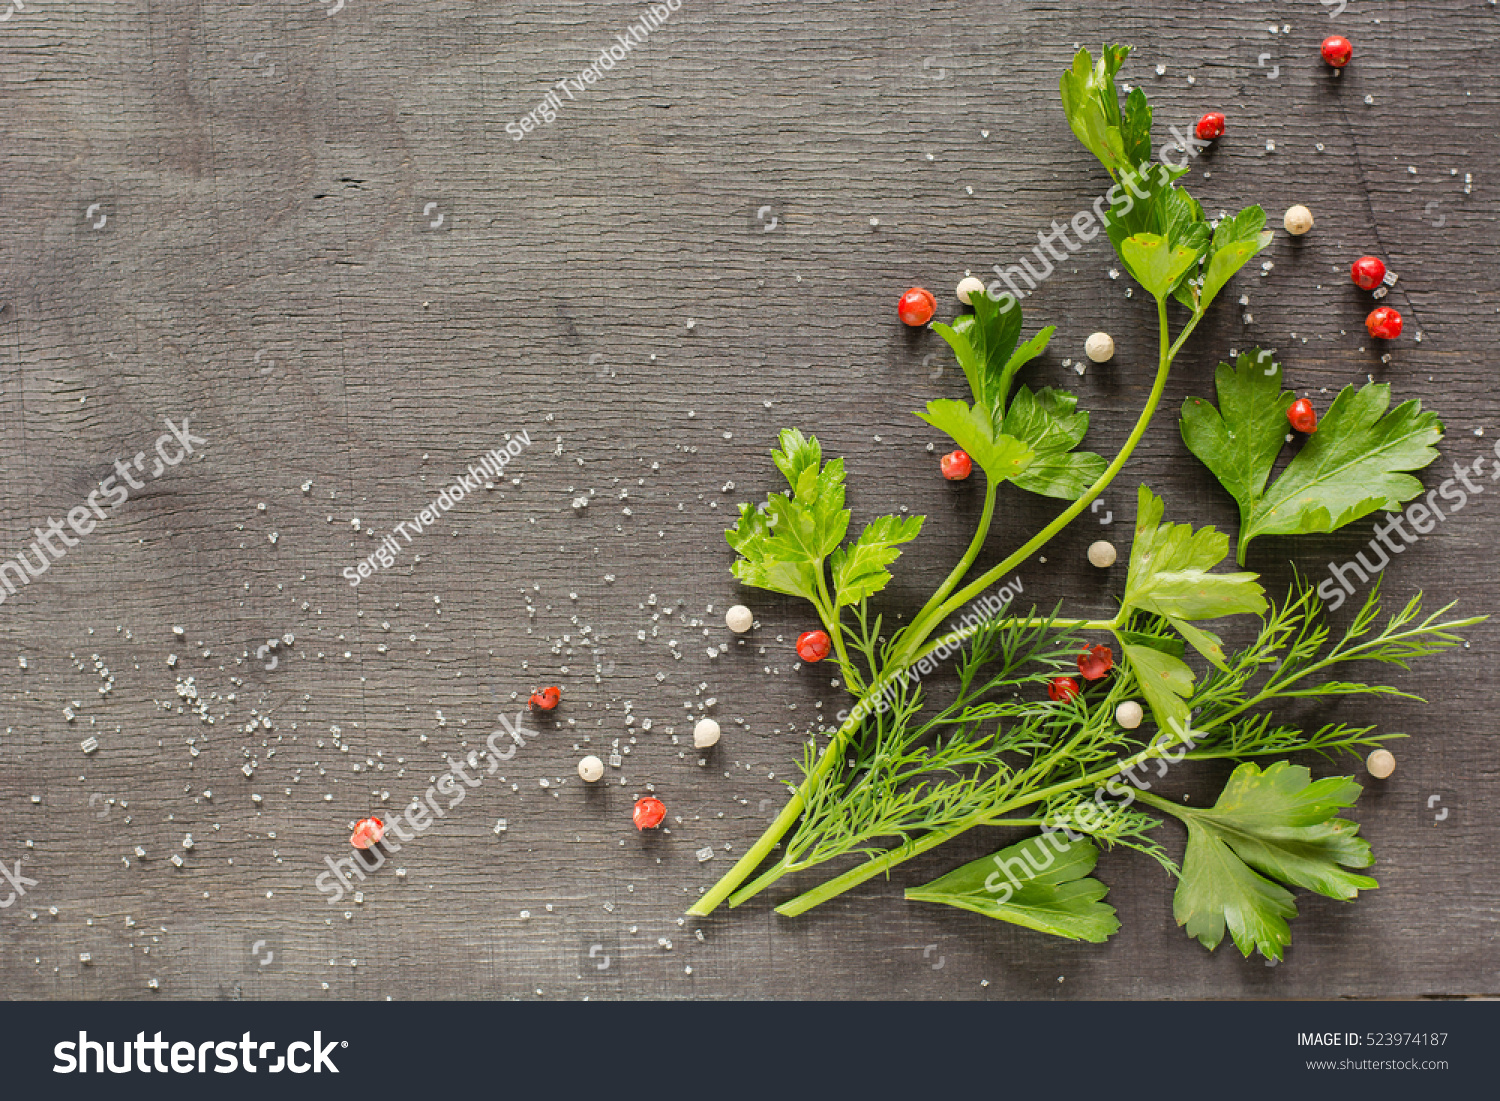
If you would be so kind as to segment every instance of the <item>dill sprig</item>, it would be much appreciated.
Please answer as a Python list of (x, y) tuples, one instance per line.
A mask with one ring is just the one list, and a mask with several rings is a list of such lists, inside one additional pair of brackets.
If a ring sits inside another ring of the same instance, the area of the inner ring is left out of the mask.
[[(1369, 661), (1406, 668), (1411, 660), (1446, 650), (1464, 641), (1456, 632), (1485, 618), (1444, 619), (1452, 603), (1423, 616), (1421, 593), (1381, 624), (1380, 588), (1375, 586), (1352, 622), (1334, 644), (1313, 588), (1300, 581), (1261, 619), (1256, 639), (1202, 679), (1191, 696), (1193, 747), (1185, 752), (1186, 760), (1235, 759), (1310, 751), (1326, 754), (1369, 748), (1398, 735), (1381, 735), (1373, 728), (1328, 723), (1310, 734), (1259, 709), (1298, 699), (1371, 695), (1419, 698), (1388, 685), (1358, 681), (1312, 679), (1351, 663)], [(940, 778), (923, 778), (925, 807), (941, 811), (919, 837), (917, 822), (891, 832), (901, 843), (874, 854), (868, 849), (875, 836), (841, 837), (842, 852), (866, 851), (866, 862), (776, 908), (781, 914), (799, 914), (978, 825), (1013, 825), (1064, 821), (1067, 809), (1092, 798), (1095, 790), (1129, 769), (1164, 757), (1183, 758), (1181, 740), (1169, 731), (1142, 737), (1113, 725), (1113, 708), (1136, 690), (1133, 670), (1126, 668), (1097, 700), (1086, 702), (1083, 696), (1067, 705), (1033, 704), (1021, 709), (1031, 748), (1024, 761), (1009, 765), (1002, 780), (986, 784), (963, 782), (944, 795)], [(1137, 848), (1172, 868), (1148, 833), (1156, 820), (1127, 809), (1088, 829), (1072, 826), (1102, 842)], [(1162, 624), (1139, 620), (1130, 625), (1160, 635)], [(815, 833), (804, 840), (802, 852), (818, 852)], [(767, 874), (756, 890), (780, 877)], [(1013, 816), (1030, 808), (1032, 812), (1024, 821)], [(794, 863), (780, 872), (810, 866)]]

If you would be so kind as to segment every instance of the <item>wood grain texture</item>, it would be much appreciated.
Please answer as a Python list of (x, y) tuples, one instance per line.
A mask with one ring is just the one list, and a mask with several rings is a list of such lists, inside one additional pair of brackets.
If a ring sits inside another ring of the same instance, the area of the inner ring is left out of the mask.
[[(1107, 947), (1069, 944), (957, 911), (902, 902), (899, 891), (995, 848), (1001, 835), (970, 835), (793, 922), (760, 902), (684, 925), (677, 916), (752, 841), (783, 799), (804, 729), (842, 705), (827, 677), (788, 660), (807, 616), (790, 601), (736, 591), (721, 533), (736, 504), (771, 489), (774, 432), (795, 423), (848, 459), (855, 519), (902, 506), (930, 515), (885, 604), (910, 612), (959, 556), (978, 507), (969, 489), (937, 485), (917, 404), (963, 386), (936, 336), (902, 330), (892, 306), (908, 284), (932, 287), (947, 318), (958, 277), (1012, 262), (1050, 222), (1084, 208), (1108, 182), (1066, 129), (1056, 79), (1077, 43), (1135, 42), (1127, 79), (1148, 86), (1162, 126), (1224, 109), (1230, 132), (1190, 180), (1208, 209), (1309, 204), (1319, 227), (1237, 278), (1181, 357), (1156, 426), (1096, 516), (1078, 521), (1022, 572), (1028, 598), (1105, 612), (1122, 579), (1088, 567), (1083, 549), (1103, 532), (1122, 544), (1139, 480), (1167, 496), (1170, 518), (1234, 527), (1232, 505), (1181, 446), (1172, 412), (1234, 347), (1276, 346), (1292, 385), (1315, 398), (1370, 375), (1443, 411), (1449, 460), (1472, 460), (1500, 434), (1491, 358), (1500, 336), (1495, 180), (1499, 14), (1483, 0), (1356, 1), (1334, 20), (1319, 3), (868, 3), (693, 0), (542, 130), (517, 143), (504, 130), (640, 13), (640, 3), (427, 4), (36, 3), (0, 24), (0, 479), (0, 554), (11, 555), (182, 416), (208, 444), (145, 488), (0, 611), (0, 856), (38, 882), (0, 916), (0, 989), (7, 998), (1128, 998), (1404, 996), (1500, 993), (1494, 706), (1493, 625), (1401, 682), (1435, 702), (1352, 709), (1414, 736), (1356, 815), (1376, 848), (1381, 889), (1348, 906), (1301, 895), (1289, 959), (1279, 967), (1203, 950), (1174, 927), (1167, 875), (1130, 852), (1100, 861), (1125, 928)], [(1155, 321), (1097, 239), (1027, 301), (1028, 326), (1059, 325), (1052, 351), (1029, 376), (1079, 391), (1097, 452), (1117, 449), (1148, 388)], [(442, 821), (364, 885), (364, 903), (330, 906), (311, 883), (357, 816), (409, 799), (547, 681), (565, 687), (557, 721)], [(1485, 612), (1499, 607), (1500, 490), (1492, 490), (1396, 562), (1385, 585)], [(461, 503), (388, 569), (353, 590), (340, 575), (482, 453), (525, 430), (533, 441), (500, 483)], [(1347, 263), (1367, 251), (1388, 259), (1409, 332), (1384, 361), (1360, 329), (1369, 301), (1348, 283)], [(1296, 560), (1315, 575), (1369, 537), (1359, 526), (1330, 537), (1259, 540), (1250, 563), (1279, 588)], [(986, 556), (995, 562), (1055, 513), (1056, 504), (1012, 494)], [(726, 735), (706, 763), (674, 741), (710, 695)], [(598, 790), (582, 790), (573, 763), (618, 738), (633, 751)], [(1096, 328), (1113, 333), (1120, 354), (1081, 378), (1063, 364)], [(670, 834), (637, 836), (628, 807), (651, 787), (669, 805)], [(716, 659), (724, 607), (745, 598), (762, 626)], [(1316, 58), (1330, 28), (1355, 40), (1355, 63), (1335, 80)], [(1172, 775), (1172, 793), (1211, 797), (1222, 771)], [(176, 692), (188, 676), (207, 702), (208, 725)]]

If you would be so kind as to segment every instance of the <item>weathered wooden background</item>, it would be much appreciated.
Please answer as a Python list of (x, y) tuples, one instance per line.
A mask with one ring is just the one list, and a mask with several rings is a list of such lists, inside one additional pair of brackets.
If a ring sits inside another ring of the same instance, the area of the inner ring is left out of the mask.
[[(1500, 425), (1491, 381), (1500, 333), (1496, 195), (1499, 11), (1485, 0), (1090, 3), (690, 0), (601, 82), (520, 143), (505, 131), (558, 80), (581, 69), (643, 10), (638, 2), (196, 4), (11, 1), (0, 29), (0, 555), (12, 556), (175, 421), (207, 440), (1, 607), (0, 857), (37, 883), (0, 914), (0, 991), (8, 998), (966, 998), (1411, 996), (1500, 993), (1493, 627), (1402, 681), (1433, 703), (1350, 709), (1410, 733), (1393, 779), (1370, 787), (1356, 814), (1377, 850), (1381, 889), (1349, 906), (1304, 896), (1285, 964), (1205, 951), (1173, 925), (1167, 875), (1128, 851), (1100, 861), (1125, 927), (1108, 946), (1077, 945), (899, 897), (901, 889), (997, 847), (976, 834), (793, 922), (760, 902), (698, 922), (678, 917), (775, 812), (807, 726), (843, 704), (820, 671), (792, 671), (790, 645), (809, 617), (791, 602), (736, 590), (721, 532), (736, 505), (774, 486), (767, 450), (780, 426), (799, 425), (848, 458), (856, 518), (903, 505), (931, 517), (890, 594), (893, 609), (913, 609), (958, 556), (976, 512), (976, 489), (940, 483), (915, 406), (963, 386), (935, 334), (903, 330), (892, 307), (908, 284), (930, 286), (951, 318), (956, 279), (1015, 259), (1050, 222), (1084, 208), (1108, 181), (1070, 134), (1057, 103), (1057, 77), (1078, 44), (1136, 43), (1125, 79), (1148, 86), (1163, 127), (1222, 108), (1230, 131), (1187, 181), (1209, 209), (1309, 204), (1318, 228), (1239, 277), (1181, 358), (1156, 427), (1101, 507), (1021, 570), (1028, 598), (1104, 612), (1124, 577), (1085, 564), (1090, 540), (1125, 537), (1139, 480), (1167, 495), (1170, 518), (1234, 527), (1233, 506), (1180, 444), (1173, 411), (1234, 347), (1277, 347), (1291, 384), (1315, 397), (1373, 375), (1443, 411), (1449, 462), (1487, 454)], [(1099, 238), (1027, 302), (1029, 326), (1060, 326), (1034, 380), (1073, 386), (1094, 414), (1091, 447), (1112, 454), (1145, 397), (1155, 322)], [(408, 800), (543, 682), (565, 689), (557, 722), (493, 779), (365, 885), (363, 903), (331, 906), (311, 883), (357, 816)], [(1496, 610), (1500, 490), (1492, 490), (1394, 563), (1387, 590)], [(356, 591), (340, 575), (482, 453), (524, 430), (532, 441), (501, 484), (479, 492)], [(1370, 302), (1347, 281), (1347, 263), (1367, 251), (1389, 260), (1408, 330), (1384, 364), (1360, 327)], [(1316, 576), (1369, 537), (1362, 525), (1334, 537), (1258, 542), (1251, 563), (1281, 587), (1294, 558)], [(1055, 514), (1055, 502), (1007, 494), (994, 557)], [(705, 766), (672, 740), (710, 696), (726, 732)], [(574, 761), (619, 739), (633, 751), (596, 791), (576, 781)], [(637, 835), (628, 809), (651, 785), (669, 806), (671, 834)], [(725, 606), (743, 598), (762, 626), (715, 660)], [(1080, 378), (1066, 365), (1096, 328), (1113, 333), (1120, 354)], [(1335, 29), (1355, 41), (1355, 62), (1336, 80), (1317, 58), (1318, 41)], [(1224, 773), (1204, 768), (1170, 782), (1208, 798)], [(178, 692), (190, 677), (211, 725)]]

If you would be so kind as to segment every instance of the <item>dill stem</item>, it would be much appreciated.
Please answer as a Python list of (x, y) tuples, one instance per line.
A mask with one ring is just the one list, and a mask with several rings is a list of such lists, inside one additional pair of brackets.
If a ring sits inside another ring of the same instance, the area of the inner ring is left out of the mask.
[[(843, 753), (850, 738), (867, 717), (857, 705), (834, 734), (817, 763), (762, 835), (729, 871), (686, 912), (693, 916), (706, 916), (712, 913), (762, 862), (796, 821), (805, 806), (806, 795), (813, 790)], [(873, 681), (865, 698), (882, 692), (899, 677), (899, 672), (885, 675)]]
[(759, 877), (730, 896), (727, 904), (733, 908), (768, 887), (794, 868), (787, 857), (783, 857)]
[(797, 916), (910, 859), (942, 844), (977, 826), (1008, 826), (1016, 823), (999, 817), (1008, 812), (1035, 805), (1054, 795), (1065, 793), (1087, 785), (1099, 786), (1127, 769), (1157, 757), (1177, 743), (1165, 741), (1134, 754), (1130, 758), (1080, 778), (1014, 797), (996, 807), (977, 812), (943, 829), (931, 832), (913, 841), (906, 842), (776, 907), (776, 912), (784, 916)]

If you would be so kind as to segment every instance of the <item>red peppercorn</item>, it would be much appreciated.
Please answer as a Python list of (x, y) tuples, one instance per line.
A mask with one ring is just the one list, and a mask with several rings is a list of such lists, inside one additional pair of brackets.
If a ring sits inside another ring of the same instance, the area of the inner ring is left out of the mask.
[(1301, 433), (1310, 434), (1316, 431), (1317, 425), (1317, 414), (1310, 400), (1305, 398), (1299, 398), (1287, 409), (1287, 417), (1293, 429)]
[(1351, 276), (1354, 283), (1362, 289), (1367, 290), (1373, 290), (1383, 282), (1387, 269), (1381, 260), (1373, 256), (1364, 256), (1354, 262), (1351, 268)]
[(926, 325), (933, 318), (936, 308), (936, 298), (928, 291), (919, 287), (912, 287), (902, 296), (898, 304), (898, 313), (902, 322), (909, 326), (918, 327)]
[(797, 653), (802, 660), (811, 663), (819, 662), (829, 655), (831, 648), (831, 643), (828, 634), (822, 630), (807, 631), (799, 636), (796, 645)]
[(956, 450), (940, 458), (940, 470), (946, 479), (953, 481), (965, 480), (970, 476), (972, 469), (972, 462), (970, 456), (962, 450)]
[(1062, 702), (1070, 701), (1079, 695), (1080, 691), (1078, 683), (1072, 677), (1060, 676), (1051, 680), (1048, 685), (1048, 695), (1053, 701)]
[(366, 817), (356, 822), (350, 841), (352, 846), (361, 850), (366, 850), (377, 844), (383, 839), (384, 829), (382, 820), (377, 817)]
[(1106, 645), (1097, 645), (1081, 652), (1077, 659), (1080, 674), (1086, 679), (1091, 681), (1099, 679), (1106, 675), (1113, 666), (1114, 662), (1111, 648)]
[(1225, 133), (1226, 117), (1222, 112), (1206, 112), (1198, 121), (1195, 128), (1196, 137), (1203, 141), (1209, 141), (1217, 139)]
[(641, 830), (656, 828), (666, 817), (666, 808), (661, 801), (653, 797), (644, 797), (635, 804), (632, 815), (635, 826)]
[(548, 711), (555, 709), (560, 701), (560, 689), (554, 686), (551, 686), (534, 691), (529, 700), (530, 705), (537, 710)]
[(1375, 309), (1367, 316), (1366, 327), (1371, 337), (1382, 339), (1393, 339), (1399, 336), (1403, 327), (1403, 321), (1399, 312), (1392, 308), (1382, 306)]
[(1343, 68), (1348, 64), (1352, 56), (1352, 45), (1348, 39), (1338, 35), (1333, 35), (1324, 40), (1321, 47), (1322, 58), (1329, 65), (1336, 68)]

